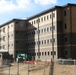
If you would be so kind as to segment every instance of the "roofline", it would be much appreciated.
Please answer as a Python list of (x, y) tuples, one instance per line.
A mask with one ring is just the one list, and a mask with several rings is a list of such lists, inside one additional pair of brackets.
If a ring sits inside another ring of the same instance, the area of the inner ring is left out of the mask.
[(13, 19), (5, 23), (0, 25), (0, 27), (6, 26), (8, 24), (14, 22), (18, 20), (22, 20), (25, 21), (27, 20), (19, 19)]
[(63, 7), (72, 6), (76, 6), (76, 4), (72, 3), (74, 4), (70, 3), (66, 3), (68, 4), (61, 6)]
[(48, 12), (56, 9), (59, 8), (59, 9), (64, 8), (68, 6), (76, 6), (76, 4), (68, 3), (68, 4), (61, 6), (55, 6), (51, 8), (41, 12), (28, 18), (26, 19), (13, 19), (1, 25), (0, 26), (1, 27), (6, 25), (17, 20), (21, 20), (25, 21), (30, 20), (39, 16), (44, 14)]
[(62, 8), (62, 6), (55, 6), (51, 8), (43, 11), (35, 15), (28, 18), (27, 20), (30, 20), (36, 17), (46, 13), (53, 10), (58, 8)]
[(47, 10), (43, 11), (42, 12), (35, 15), (28, 18), (27, 20), (30, 20), (41, 15), (53, 10), (59, 8), (64, 8), (68, 6), (76, 6), (76, 4), (68, 3), (68, 4), (61, 6), (55, 6)]

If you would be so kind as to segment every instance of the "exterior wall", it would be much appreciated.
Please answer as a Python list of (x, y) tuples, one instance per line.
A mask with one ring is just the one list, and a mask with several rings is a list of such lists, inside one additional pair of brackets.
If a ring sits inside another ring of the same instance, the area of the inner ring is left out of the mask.
[(26, 40), (25, 42), (26, 36), (26, 32), (25, 34), (26, 26), (26, 21), (22, 20), (15, 20), (15, 21), (8, 23), (0, 28), (1, 30), (0, 37), (1, 35), (1, 42), (0, 40), (1, 49), (8, 50), (9, 54), (13, 56), (13, 58), (16, 58), (17, 53), (22, 52), (26, 52), (25, 48)]
[(1, 43), (0, 41), (1, 49), (8, 50), (11, 55), (14, 53), (14, 22), (11, 23), (6, 25), (0, 28), (1, 30), (1, 34), (0, 32), (1, 38)]
[(14, 39), (15, 41), (15, 52), (14, 52), (16, 56), (14, 57), (16, 57), (18, 53), (26, 53), (27, 52), (25, 47), (26, 43), (26, 39), (25, 41), (26, 37), (26, 24), (27, 22), (23, 20), (16, 20), (15, 23), (15, 29), (14, 27), (15, 31), (14, 29), (15, 35), (14, 33), (15, 37)]
[[(38, 57), (38, 49), (40, 52), (40, 60), (46, 60), (44, 59), (51, 60), (52, 56), (52, 12), (53, 12), (53, 13), (55, 17), (53, 17), (53, 25), (54, 31), (53, 29), (54, 41), (55, 41), (54, 44), (55, 58), (57, 58), (57, 13), (55, 9), (54, 11), (52, 11), (49, 12), (40, 16), (35, 18), (31, 20), (29, 20), (29, 23), (31, 23), (31, 27), (30, 25), (28, 29), (29, 31), (28, 32), (29, 34), (34, 27), (35, 29), (35, 33), (34, 37), (31, 37), (31, 34), (29, 38), (28, 36), (28, 41), (30, 40), (31, 42), (27, 42), (29, 43), (33, 42), (31, 40), (35, 39), (34, 40), (34, 42), (37, 43), (33, 46), (28, 48), (28, 49), (31, 54), (34, 50), (35, 56), (36, 54), (35, 58), (37, 61)], [(39, 23), (37, 21), (39, 18)], [(38, 25), (39, 25), (39, 29), (38, 29)], [(38, 45), (38, 41), (39, 39), (39, 43)], [(39, 30), (39, 33), (37, 33), (38, 31)], [(51, 14), (51, 19), (50, 17)], [(45, 16), (45, 21), (44, 19)]]
[(61, 58), (74, 58), (72, 59), (76, 58), (75, 56), (76, 52), (75, 50), (76, 48), (76, 18), (75, 13), (76, 15), (76, 5), (71, 5), (67, 4), (69, 5), (61, 7), (56, 7), (50, 10), (35, 16), (26, 20), (13, 20), (13, 23), (12, 21), (7, 23), (0, 27), (1, 32), (0, 35), (1, 39), (0, 46), (1, 44), (1, 49), (7, 49), (12, 56), (13, 53), (15, 59), (18, 53), (28, 53), (30, 55), (31, 59), (38, 60), (38, 59), (43, 60), (48, 59), (46, 60), (51, 60), (52, 57), (53, 59), (53, 49), (54, 51), (54, 59)]

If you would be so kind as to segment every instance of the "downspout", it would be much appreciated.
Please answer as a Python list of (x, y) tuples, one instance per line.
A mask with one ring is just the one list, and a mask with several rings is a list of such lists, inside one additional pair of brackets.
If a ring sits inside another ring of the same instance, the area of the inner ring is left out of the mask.
[(54, 59), (54, 37), (53, 32), (54, 34), (53, 29), (53, 10), (52, 12), (52, 59)]
[(39, 39), (40, 41), (39, 37), (39, 33), (40, 35), (39, 30), (39, 16), (37, 21), (38, 25), (38, 32), (37, 30), (38, 36), (38, 60), (40, 60), (40, 46)]
[(70, 7), (70, 32), (71, 30), (70, 35), (70, 42), (71, 46), (70, 57), (72, 57), (71, 53), (72, 51), (72, 16), (71, 5)]

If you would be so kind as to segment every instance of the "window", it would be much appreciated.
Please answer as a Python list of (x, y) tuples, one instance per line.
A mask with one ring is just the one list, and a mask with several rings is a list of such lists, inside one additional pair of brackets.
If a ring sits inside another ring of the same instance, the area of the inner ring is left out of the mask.
[(13, 24), (11, 24), (11, 27), (13, 27)]
[(49, 28), (47, 28), (47, 33), (49, 30)]
[(41, 18), (42, 23), (43, 22), (43, 18)]
[(16, 43), (19, 43), (17, 40)]
[(13, 46), (13, 44), (10, 45)]
[(45, 16), (44, 18), (44, 22), (46, 20)]
[(65, 25), (65, 30), (67, 27), (65, 23)]
[(65, 55), (68, 55), (68, 51), (66, 49), (65, 51)]
[(48, 17), (47, 15), (47, 19), (48, 21)]
[(46, 53), (45, 51), (45, 55), (46, 57)]
[(5, 36), (3, 36), (3, 41), (5, 41)]
[(18, 21), (14, 22), (17, 24), (18, 24)]
[(19, 33), (17, 30), (16, 33)]
[(48, 54), (49, 56), (49, 51)]
[(3, 28), (3, 32), (5, 32), (5, 28)]
[(53, 13), (53, 19), (55, 17), (55, 13)]
[(33, 22), (32, 20), (32, 24), (33, 26)]
[(67, 42), (67, 37), (65, 37), (65, 42)]
[(7, 27), (10, 28), (10, 26)]
[(38, 23), (38, 19), (37, 18), (36, 23)]
[(44, 28), (44, 32), (46, 32), (46, 28)]
[(10, 44), (7, 45), (10, 47)]
[(13, 36), (13, 34), (10, 35)]
[(34, 19), (34, 23), (35, 25), (35, 21)]
[(3, 45), (3, 49), (5, 49), (5, 45)]
[(42, 43), (43, 45), (43, 41), (42, 39)]
[(49, 40), (47, 40), (47, 43), (49, 43)]
[(43, 34), (43, 29), (41, 31)]
[(44, 40), (45, 45), (46, 44), (46, 40)]
[(50, 27), (50, 32), (52, 29), (52, 27)]
[(51, 20), (52, 16), (50, 13), (50, 18)]
[(37, 40), (37, 44), (38, 46), (38, 42)]
[(64, 12), (64, 16), (66, 16), (66, 9)]

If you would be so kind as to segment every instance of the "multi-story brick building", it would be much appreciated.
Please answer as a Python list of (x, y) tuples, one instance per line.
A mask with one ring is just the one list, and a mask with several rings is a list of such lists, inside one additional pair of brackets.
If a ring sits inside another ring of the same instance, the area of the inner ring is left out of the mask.
[(15, 19), (2, 25), (1, 24), (0, 30), (1, 28), (1, 43), (0, 41), (1, 48), (6, 49), (8, 49), (10, 53), (14, 55), (14, 57), (18, 54), (16, 53), (23, 52), (28, 53), (30, 56), (36, 60), (38, 59), (41, 60), (46, 60), (44, 59), (50, 60), (52, 58), (56, 58), (54, 59), (61, 58), (74, 58), (72, 59), (76, 58), (76, 25), (75, 27), (76, 23), (76, 4), (68, 4), (64, 6), (56, 6), (52, 8), (40, 13), (28, 18), (27, 20), (21, 20)]
[(25, 24), (28, 23), (24, 20), (14, 19), (0, 26), (0, 38), (1, 38), (0, 42), (0, 46), (1, 50), (5, 49), (3, 50), (8, 50), (9, 54), (15, 58), (16, 57), (15, 54), (16, 56), (18, 52), (25, 52), (25, 41), (26, 43), (25, 39), (26, 39), (25, 35), (26, 31), (25, 33), (26, 28)]

